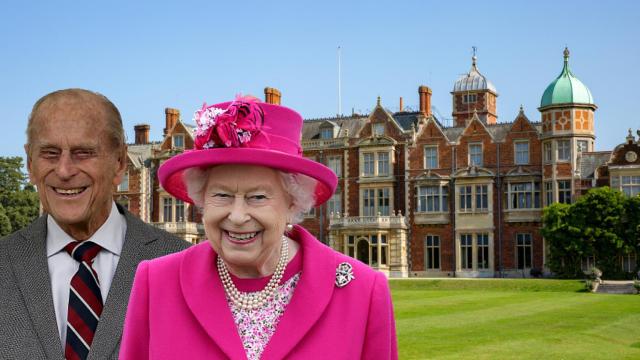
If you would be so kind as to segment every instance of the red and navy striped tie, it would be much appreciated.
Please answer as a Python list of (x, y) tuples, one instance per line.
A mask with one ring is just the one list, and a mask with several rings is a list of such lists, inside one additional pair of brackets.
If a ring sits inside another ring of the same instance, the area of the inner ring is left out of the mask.
[(66, 245), (65, 249), (80, 265), (78, 270), (71, 280), (68, 311), (65, 356), (67, 360), (86, 359), (88, 355), (103, 308), (103, 303), (97, 274), (92, 267), (93, 260), (102, 248), (98, 245), (88, 241), (72, 242)]

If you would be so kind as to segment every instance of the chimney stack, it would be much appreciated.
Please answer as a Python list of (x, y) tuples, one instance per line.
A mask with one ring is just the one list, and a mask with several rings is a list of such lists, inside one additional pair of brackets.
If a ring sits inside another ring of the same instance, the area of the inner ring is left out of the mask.
[(426, 86), (423, 85), (419, 87), (419, 92), (420, 112), (426, 117), (432, 116), (431, 115), (431, 96), (432, 92), (430, 88)]
[(265, 87), (264, 91), (265, 95), (265, 102), (271, 104), (280, 105), (281, 103), (281, 93), (278, 89), (269, 87)]
[(400, 97), (399, 104), (399, 112), (403, 112), (403, 99), (404, 98)]
[(165, 108), (166, 127), (165, 127), (164, 131), (164, 135), (166, 135), (175, 125), (178, 121), (180, 116), (180, 112), (178, 109), (170, 108)]
[(134, 126), (135, 136), (135, 143), (136, 145), (143, 144), (148, 144), (149, 142), (150, 125), (146, 124), (139, 124)]

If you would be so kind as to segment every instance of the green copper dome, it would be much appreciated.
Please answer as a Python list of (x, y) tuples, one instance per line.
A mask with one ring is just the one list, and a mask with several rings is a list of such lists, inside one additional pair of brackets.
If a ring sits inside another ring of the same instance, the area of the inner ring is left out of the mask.
[(564, 66), (561, 73), (546, 89), (542, 97), (540, 107), (544, 107), (552, 105), (576, 103), (581, 104), (594, 104), (592, 96), (588, 88), (578, 79), (573, 75), (568, 66), (569, 50), (565, 47), (564, 54)]

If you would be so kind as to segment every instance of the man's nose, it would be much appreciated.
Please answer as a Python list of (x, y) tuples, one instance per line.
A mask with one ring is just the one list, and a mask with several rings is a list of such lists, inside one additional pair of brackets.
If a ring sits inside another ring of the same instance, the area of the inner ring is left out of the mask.
[(56, 165), (55, 171), (57, 175), (62, 179), (68, 179), (74, 176), (78, 171), (78, 170), (72, 159), (70, 152), (63, 151)]

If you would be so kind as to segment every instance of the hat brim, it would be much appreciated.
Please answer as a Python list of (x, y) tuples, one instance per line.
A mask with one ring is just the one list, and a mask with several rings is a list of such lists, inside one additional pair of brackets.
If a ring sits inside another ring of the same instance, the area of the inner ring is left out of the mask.
[(324, 165), (301, 156), (295, 156), (280, 152), (266, 149), (246, 148), (215, 148), (211, 149), (187, 151), (171, 158), (163, 163), (158, 170), (158, 174), (161, 186), (174, 197), (193, 204), (193, 200), (189, 197), (183, 175), (185, 170), (195, 167), (204, 168), (228, 164), (239, 164), (263, 166), (290, 173), (302, 174), (317, 180), (314, 197), (316, 206), (323, 204), (334, 194), (337, 184), (337, 178), (334, 172)]

